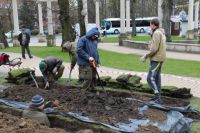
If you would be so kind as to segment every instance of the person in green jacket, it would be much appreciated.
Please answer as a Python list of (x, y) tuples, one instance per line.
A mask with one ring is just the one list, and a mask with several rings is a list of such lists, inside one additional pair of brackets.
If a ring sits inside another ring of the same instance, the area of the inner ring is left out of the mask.
[(22, 115), (23, 117), (33, 119), (38, 121), (42, 124), (46, 125), (46, 126), (50, 127), (50, 123), (48, 118), (46, 114), (43, 111), (43, 110), (45, 106), (44, 102), (44, 98), (43, 97), (39, 95), (36, 95), (32, 97), (32, 100), (30, 105), (28, 109), (24, 110)]
[(65, 44), (64, 42), (62, 49), (63, 47), (64, 52), (69, 52), (69, 55), (71, 63), (71, 69), (70, 67), (71, 71), (75, 66), (77, 61), (77, 56), (76, 47), (74, 42), (69, 42), (68, 40)]

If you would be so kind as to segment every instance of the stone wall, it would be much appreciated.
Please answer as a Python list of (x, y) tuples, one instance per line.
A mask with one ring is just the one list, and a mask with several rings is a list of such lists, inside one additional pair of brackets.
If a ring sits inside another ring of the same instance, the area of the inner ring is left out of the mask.
[[(178, 43), (168, 42), (167, 45), (167, 50), (170, 51), (184, 52), (191, 53), (199, 53), (200, 55), (200, 44), (194, 44)], [(122, 46), (132, 47), (133, 48), (146, 50), (149, 49), (149, 42), (144, 42), (134, 41), (128, 40), (124, 40), (122, 44)]]

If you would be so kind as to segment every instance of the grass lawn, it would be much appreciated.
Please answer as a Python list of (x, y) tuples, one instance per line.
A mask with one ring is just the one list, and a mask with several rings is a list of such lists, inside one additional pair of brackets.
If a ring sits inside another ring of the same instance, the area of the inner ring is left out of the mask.
[[(135, 71), (141, 71), (145, 72), (148, 70), (149, 62), (145, 63), (141, 63), (139, 60), (140, 56), (137, 55), (123, 54), (101, 50), (99, 50), (101, 65), (104, 66), (120, 69)], [(163, 68), (162, 72), (166, 74), (171, 74), (183, 76), (198, 77), (200, 77), (200, 62), (195, 61), (177, 60), (173, 59), (169, 59), (163, 64)], [(44, 58), (48, 56), (54, 56), (59, 58), (65, 61), (65, 62), (69, 62), (69, 57), (68, 53), (61, 52), (61, 48), (59, 47), (30, 47), (31, 51), (34, 55), (39, 57)], [(5, 52), (12, 52), (19, 53), (21, 48), (17, 47), (8, 48), (3, 50), (0, 50), (0, 52), (4, 51)]]
[[(199, 102), (200, 104), (200, 99), (198, 98), (193, 98), (190, 100), (191, 104), (190, 105), (199, 111), (200, 111), (200, 106)], [(191, 129), (189, 133), (199, 133), (200, 129), (200, 122), (195, 122), (194, 124), (193, 122)]]
[[(107, 38), (102, 38), (101, 42), (102, 41), (104, 43), (117, 43), (119, 41), (118, 37), (105, 37)], [(147, 36), (138, 36), (132, 37), (132, 40), (137, 41), (150, 41), (151, 38), (150, 35), (145, 35)], [(179, 36), (172, 36), (172, 40), (174, 41), (181, 40), (185, 40), (187, 39)]]

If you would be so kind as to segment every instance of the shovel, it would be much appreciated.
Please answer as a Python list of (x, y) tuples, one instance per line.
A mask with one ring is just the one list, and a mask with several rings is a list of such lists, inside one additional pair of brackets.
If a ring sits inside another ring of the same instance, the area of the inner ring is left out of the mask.
[(98, 72), (97, 69), (95, 61), (91, 61), (90, 63), (97, 76), (101, 86), (104, 92), (107, 94), (106, 90), (104, 89), (103, 84), (101, 80)]
[(38, 84), (36, 80), (33, 75), (32, 71), (29, 71), (29, 73), (35, 84), (37, 88), (39, 88)]
[(70, 86), (71, 84), (71, 79), (72, 67), (70, 69), (69, 77), (67, 81), (67, 86)]

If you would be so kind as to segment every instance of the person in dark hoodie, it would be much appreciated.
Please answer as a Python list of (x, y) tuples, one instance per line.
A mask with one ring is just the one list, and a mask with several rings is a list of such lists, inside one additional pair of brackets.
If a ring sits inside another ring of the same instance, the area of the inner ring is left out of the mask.
[(98, 39), (100, 35), (100, 33), (98, 30), (98, 28), (94, 27), (96, 28), (93, 28), (89, 31), (85, 34), (87, 35), (81, 37), (78, 42), (77, 47), (77, 62), (79, 66), (79, 79), (81, 82), (81, 87), (85, 89), (87, 89), (94, 90), (96, 85), (96, 74), (95, 70), (91, 67), (91, 62), (95, 62), (97, 67), (100, 65), (99, 56), (97, 47)]

